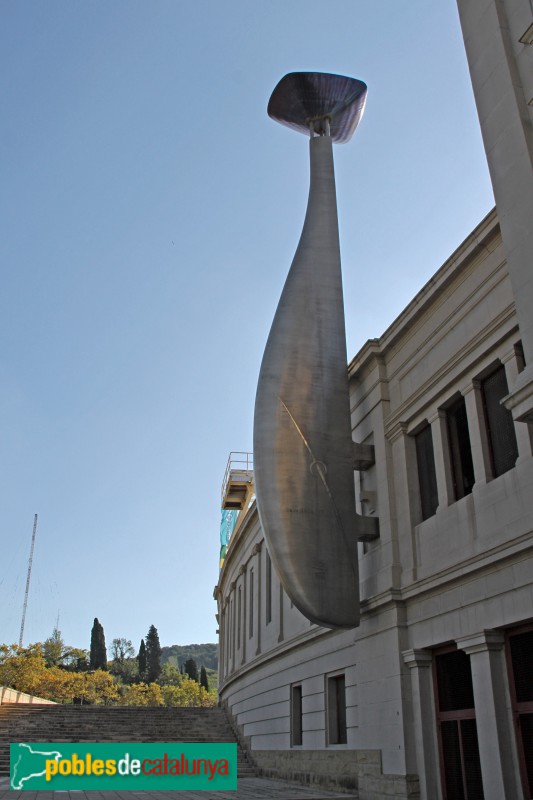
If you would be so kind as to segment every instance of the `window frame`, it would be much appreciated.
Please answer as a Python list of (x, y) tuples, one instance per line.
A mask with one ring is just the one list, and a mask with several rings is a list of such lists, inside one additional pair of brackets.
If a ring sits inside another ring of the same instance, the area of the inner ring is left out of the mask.
[[(519, 455), (515, 428), (512, 413), (501, 404), (500, 400), (509, 393), (507, 378), (504, 364), (499, 363), (479, 380), (483, 409), (483, 419), (488, 445), (491, 473), (494, 478), (499, 477), (514, 468)], [(489, 383), (499, 377), (503, 378), (503, 391), (490, 397), (488, 392)], [(501, 450), (497, 433), (501, 433), (502, 429), (510, 439), (506, 444), (508, 453)]]
[[(471, 666), (470, 657), (462, 651), (454, 643), (433, 650), (432, 671), (435, 716), (438, 746), (440, 779), (443, 797), (447, 797), (447, 777), (446, 762), (442, 732), (442, 724), (456, 723), (458, 738), (463, 790), (466, 798), (468, 777), (466, 771), (467, 760), (464, 751), (464, 739), (463, 722), (473, 721), (476, 726), (476, 739), (477, 737), (477, 721), (472, 688), (472, 707), (441, 711), (440, 706), (437, 658), (443, 655), (462, 652), (467, 657), (471, 676)], [(479, 779), (482, 784), (479, 750), (479, 739), (477, 743), (479, 767)]]
[[(412, 434), (414, 440), (418, 477), (418, 483), (420, 498), (420, 508), (423, 521), (435, 515), (439, 504), (438, 490), (435, 461), (432, 425), (427, 421)], [(428, 481), (424, 481), (422, 475), (428, 475)], [(427, 437), (425, 442), (422, 437)], [(430, 466), (428, 471), (428, 463)]]
[[(454, 500), (458, 501), (471, 494), (475, 481), (469, 423), (465, 399), (461, 394), (453, 398), (443, 409), (446, 416), (446, 423), (451, 469), (451, 474), (454, 492)], [(468, 440), (459, 436), (459, 422), (463, 425), (463, 432), (467, 434)], [(463, 419), (459, 420), (459, 411)]]
[(296, 683), (290, 685), (290, 747), (299, 747), (303, 745), (303, 688), (301, 683)]
[[(325, 676), (326, 737), (326, 746), (346, 746), (348, 737), (346, 692), (346, 675), (345, 671), (339, 671), (334, 673), (330, 673)], [(340, 679), (342, 679), (342, 703), (339, 703), (340, 694), (339, 691)], [(330, 688), (334, 686), (335, 688), (334, 693)], [(331, 701), (334, 694), (334, 702)]]
[(271, 623), (272, 619), (272, 563), (270, 555), (266, 550), (265, 569), (265, 624), (267, 625)]
[(249, 572), (249, 627), (248, 636), (250, 640), (254, 634), (254, 590), (255, 592), (254, 583), (254, 570), (252, 567)]

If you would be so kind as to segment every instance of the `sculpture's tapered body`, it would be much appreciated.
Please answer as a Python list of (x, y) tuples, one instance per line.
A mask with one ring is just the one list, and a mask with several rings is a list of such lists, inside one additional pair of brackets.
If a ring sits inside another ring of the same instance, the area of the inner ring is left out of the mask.
[(270, 553), (283, 586), (295, 605), (310, 620), (326, 627), (353, 627), (359, 623), (359, 597), (353, 468), (343, 301), (332, 143), (329, 135), (310, 138), (311, 181), (307, 212), (301, 238), (274, 319), (262, 362), (256, 398), (254, 430), (254, 473), (259, 514)]

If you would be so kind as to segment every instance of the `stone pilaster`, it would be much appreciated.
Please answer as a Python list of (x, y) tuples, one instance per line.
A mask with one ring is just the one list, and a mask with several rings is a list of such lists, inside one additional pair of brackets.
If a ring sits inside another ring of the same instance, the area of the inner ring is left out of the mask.
[(489, 441), (485, 424), (481, 384), (479, 380), (474, 380), (460, 390), (464, 398), (467, 414), (475, 481), (475, 485), (485, 484), (494, 477), (492, 471)]
[(438, 506), (437, 511), (440, 511), (452, 504), (455, 500), (453, 481), (453, 472), (451, 463), (447, 429), (446, 411), (438, 409), (428, 420), (431, 426), (434, 453), (438, 498)]
[(422, 649), (413, 649), (402, 652), (404, 662), (410, 670), (411, 679), (416, 756), (420, 790), (420, 800), (436, 800), (441, 797), (438, 763), (438, 751), (432, 677), (432, 652)]
[[(517, 463), (519, 463), (526, 459), (530, 458), (532, 454), (532, 446), (530, 432), (528, 426), (515, 421), (515, 431), (517, 442), (519, 457)], [(508, 353), (504, 354), (501, 359), (505, 369), (507, 383), (509, 387), (514, 386), (518, 379), (519, 374), (517, 359), (515, 351), (513, 347)]]
[(456, 645), (470, 656), (480, 759), (485, 800), (515, 800), (521, 796), (521, 788), (518, 784), (519, 769), (510, 703), (510, 698), (504, 652), (504, 637), (499, 631), (486, 630), (479, 633), (458, 639)]
[(399, 560), (404, 571), (412, 569), (412, 579), (416, 581), (418, 557), (414, 529), (422, 520), (416, 450), (414, 438), (407, 431), (407, 424), (399, 422), (388, 432), (387, 437), (390, 444), (394, 474), (394, 488), (397, 517), (398, 544)]

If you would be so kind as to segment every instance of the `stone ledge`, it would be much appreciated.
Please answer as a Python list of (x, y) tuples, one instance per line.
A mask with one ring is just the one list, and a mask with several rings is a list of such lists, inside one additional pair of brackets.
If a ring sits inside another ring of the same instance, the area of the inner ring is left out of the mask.
[(303, 750), (293, 749), (287, 750), (252, 750), (254, 760), (262, 776), (294, 781), (308, 785), (319, 785), (325, 788), (352, 792), (357, 790), (359, 800), (419, 800), (419, 781), (417, 775), (382, 774), (381, 750)]

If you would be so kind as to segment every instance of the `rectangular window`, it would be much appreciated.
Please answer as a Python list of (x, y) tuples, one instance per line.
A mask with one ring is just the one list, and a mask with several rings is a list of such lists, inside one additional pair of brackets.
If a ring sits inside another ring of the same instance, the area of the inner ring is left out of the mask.
[(235, 667), (235, 655), (236, 633), (235, 605), (234, 598), (230, 602), (230, 607), (231, 629), (230, 636), (231, 634), (231, 649), (232, 669), (236, 668)]
[(466, 409), (464, 398), (461, 397), (446, 410), (450, 456), (452, 465), (455, 499), (458, 500), (471, 493), (475, 481)]
[(254, 629), (254, 572), (251, 568), (249, 576), (249, 638), (253, 637)]
[(266, 556), (266, 609), (265, 614), (266, 624), (270, 624), (272, 617), (272, 565), (270, 556), (267, 551)]
[(230, 633), (229, 612), (229, 608), (227, 605), (224, 609), (222, 618), (223, 622), (224, 642), (224, 651), (223, 655), (224, 659), (224, 675), (225, 677), (228, 673), (229, 653), (230, 649)]
[(435, 655), (434, 662), (434, 681), (436, 693), (437, 720), (442, 782), (444, 796), (461, 800), (483, 800), (483, 791), (475, 714), (470, 657), (461, 650), (449, 650)]
[(438, 494), (435, 468), (433, 444), (431, 426), (427, 424), (415, 436), (416, 453), (421, 502), (422, 515), (422, 519), (425, 520), (434, 515), (437, 509), (438, 503)]
[(518, 341), (514, 346), (515, 353), (518, 372), (522, 372), (525, 368), (526, 364), (525, 362), (525, 358), (522, 341)]
[(328, 744), (347, 744), (346, 711), (345, 674), (332, 676), (327, 678), (327, 702)]
[(302, 685), (293, 685), (291, 688), (291, 746), (298, 746), (302, 745)]
[(498, 477), (514, 467), (518, 456), (518, 451), (513, 419), (511, 412), (499, 401), (509, 393), (505, 372), (505, 368), (502, 366), (481, 382), (486, 427), (488, 435), (494, 477)]
[(241, 645), (241, 629), (242, 607), (242, 596), (241, 587), (239, 587), (238, 592), (237, 615), (237, 649), (239, 649)]

